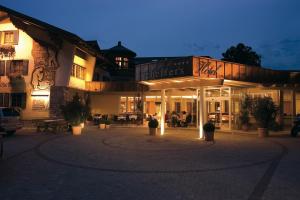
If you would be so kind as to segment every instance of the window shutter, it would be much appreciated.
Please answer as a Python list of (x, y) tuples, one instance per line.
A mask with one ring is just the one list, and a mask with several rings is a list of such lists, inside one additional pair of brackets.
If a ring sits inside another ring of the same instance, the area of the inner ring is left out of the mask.
[(5, 74), (5, 61), (0, 61), (0, 76), (4, 76)]
[(29, 60), (23, 60), (22, 71), (22, 75), (28, 75), (28, 68)]
[(19, 30), (15, 30), (14, 32), (13, 30), (14, 39), (14, 43), (12, 44), (17, 45), (19, 41)]
[(10, 71), (10, 69), (12, 62), (11, 60), (7, 60), (6, 63), (6, 75), (9, 76), (10, 74), (11, 69)]

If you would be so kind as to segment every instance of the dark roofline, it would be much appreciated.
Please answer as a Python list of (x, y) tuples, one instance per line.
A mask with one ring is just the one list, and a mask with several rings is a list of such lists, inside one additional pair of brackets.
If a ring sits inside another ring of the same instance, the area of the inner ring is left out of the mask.
[(6, 7), (0, 5), (0, 11), (6, 12), (10, 18), (12, 15), (13, 17), (21, 19), (23, 21), (25, 20), (26, 22), (39, 28), (53, 33), (57, 33), (66, 40), (76, 45), (78, 45), (79, 48), (84, 48), (84, 49), (89, 51), (89, 53), (94, 54), (98, 54), (88, 43), (78, 36), (77, 35), (57, 27), (29, 16), (16, 11)]

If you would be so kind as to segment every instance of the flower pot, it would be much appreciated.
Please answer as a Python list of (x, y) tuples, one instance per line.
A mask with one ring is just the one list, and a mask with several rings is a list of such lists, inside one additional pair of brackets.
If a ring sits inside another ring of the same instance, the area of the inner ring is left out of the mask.
[(268, 135), (268, 129), (266, 128), (258, 128), (258, 136), (261, 137), (268, 137), (269, 133)]
[(83, 121), (82, 123), (80, 123), (81, 128), (84, 128), (84, 124), (85, 125)]
[(244, 131), (248, 131), (249, 129), (249, 125), (247, 124), (242, 124), (241, 129)]
[(108, 129), (110, 128), (110, 125), (105, 125), (105, 128)]
[(99, 124), (99, 128), (101, 129), (105, 129), (105, 124)]
[(205, 141), (214, 141), (214, 132), (204, 132)]
[(155, 136), (157, 131), (157, 128), (149, 128), (149, 135), (151, 135)]
[(80, 125), (76, 126), (72, 126), (72, 131), (73, 135), (81, 135), (81, 131), (82, 129)]

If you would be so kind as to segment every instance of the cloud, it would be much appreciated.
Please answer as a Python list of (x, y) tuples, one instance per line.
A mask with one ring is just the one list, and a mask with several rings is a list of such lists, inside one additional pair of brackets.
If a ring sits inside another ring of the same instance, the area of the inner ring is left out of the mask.
[(258, 54), (259, 52), (262, 56), (262, 60), (263, 66), (272, 67), (272, 68), (281, 69), (296, 69), (300, 70), (300, 39), (283, 39), (273, 43), (265, 43), (261, 44), (258, 48)]

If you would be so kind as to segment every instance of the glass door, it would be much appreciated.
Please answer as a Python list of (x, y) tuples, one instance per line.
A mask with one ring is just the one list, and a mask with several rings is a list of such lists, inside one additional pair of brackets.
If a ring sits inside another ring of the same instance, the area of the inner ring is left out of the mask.
[(221, 101), (211, 100), (206, 102), (207, 108), (207, 120), (212, 122), (213, 124), (214, 122), (215, 127), (219, 129), (221, 128), (221, 111), (220, 113), (221, 105)]
[(206, 101), (207, 116), (207, 120), (213, 122), (216, 128), (224, 130), (228, 130), (230, 128), (229, 121), (229, 100), (210, 100)]

